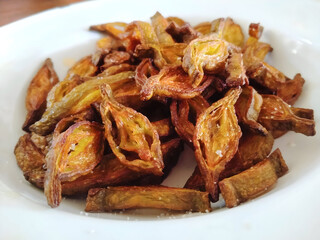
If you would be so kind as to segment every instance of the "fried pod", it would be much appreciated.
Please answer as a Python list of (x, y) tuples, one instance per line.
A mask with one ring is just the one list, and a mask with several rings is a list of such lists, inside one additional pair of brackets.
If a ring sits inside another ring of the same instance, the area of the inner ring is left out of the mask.
[(218, 201), (218, 182), (221, 172), (225, 169), (225, 165), (232, 159), (238, 148), (239, 140), (242, 134), (236, 116), (234, 106), (241, 92), (240, 88), (236, 89), (233, 89), (228, 92), (225, 97), (214, 103), (204, 112), (200, 116), (197, 121), (193, 141), (196, 159), (201, 173), (205, 181), (206, 189), (210, 194), (213, 201)]
[(43, 65), (39, 70), (36, 75), (32, 80), (29, 85), (25, 101), (27, 112), (28, 110), (27, 116), (22, 128), (27, 131), (30, 125), (36, 121), (40, 119), (45, 109), (47, 96), (52, 87), (58, 83), (59, 81), (58, 77), (53, 67), (52, 61), (48, 57), (45, 61)]
[(203, 80), (204, 73), (217, 73), (223, 70), (226, 62), (229, 55), (228, 50), (228, 43), (223, 40), (218, 38), (216, 34), (211, 34), (204, 36), (200, 37), (191, 41), (185, 50), (182, 66), (183, 68), (193, 80), (193, 86), (196, 87), (200, 85)]
[(119, 39), (121, 34), (123, 34), (125, 30), (125, 28), (129, 25), (123, 22), (110, 22), (112, 23), (107, 23), (103, 24), (90, 26), (90, 30), (98, 31), (101, 32), (106, 33), (110, 35), (115, 38)]
[(269, 191), (277, 181), (278, 177), (280, 177), (285, 174), (288, 170), (288, 168), (280, 153), (279, 148), (275, 152), (270, 155), (270, 159), (268, 158), (257, 164), (245, 171), (233, 176), (229, 178), (226, 178), (218, 183), (223, 197), (225, 199), (226, 205), (229, 208), (235, 207), (241, 203), (254, 198), (263, 194)]
[(57, 207), (60, 203), (62, 190), (61, 185), (61, 181), (71, 181), (83, 175), (89, 174), (100, 161), (103, 153), (103, 132), (101, 126), (96, 123), (91, 123), (87, 121), (83, 121), (75, 124), (70, 127), (63, 133), (55, 133), (54, 136), (51, 148), (46, 156), (47, 171), (45, 175), (44, 190), (48, 203), (52, 207)]
[(174, 41), (170, 35), (166, 32), (166, 28), (167, 28), (169, 24), (166, 18), (164, 18), (159, 12), (155, 12), (157, 13), (151, 17), (152, 27), (153, 27), (159, 41), (159, 44), (164, 45), (169, 45), (174, 44)]
[(236, 24), (231, 18), (221, 18), (214, 20), (211, 24), (211, 32), (217, 33), (223, 39), (235, 45), (240, 47), (243, 45), (244, 41), (244, 35), (240, 26), (241, 25)]
[(103, 99), (100, 109), (101, 114), (105, 128), (105, 136), (113, 152), (118, 158), (122, 164), (135, 171), (148, 173), (152, 173), (156, 175), (162, 175), (163, 163), (159, 137), (158, 133), (145, 116), (135, 111), (134, 109), (126, 107), (116, 102), (112, 95), (111, 89), (109, 85), (103, 85), (101, 88), (101, 92)]
[[(260, 113), (258, 121), (266, 128), (271, 132), (279, 130), (284, 131), (294, 131), (298, 133), (301, 133), (307, 136), (311, 136), (315, 135), (315, 121), (312, 119), (304, 118), (309, 116), (313, 117), (313, 114), (304, 115), (303, 112), (307, 112), (307, 109), (303, 109), (299, 111), (299, 109), (291, 107), (287, 104), (279, 97), (272, 95), (263, 95), (263, 102)], [(301, 116), (300, 118), (299, 113)]]
[(263, 101), (262, 97), (254, 88), (250, 86), (247, 86), (242, 88), (242, 92), (239, 97), (235, 105), (236, 111), (238, 117), (239, 123), (243, 124), (244, 125), (248, 128), (253, 131), (255, 131), (264, 135), (267, 135), (267, 131), (262, 125), (257, 122)]
[(93, 102), (98, 101), (101, 97), (99, 87), (101, 84), (106, 83), (110, 84), (113, 89), (116, 89), (124, 83), (130, 81), (134, 76), (134, 72), (129, 71), (127, 72), (123, 72), (115, 75), (99, 78), (100, 77), (94, 78), (79, 85), (74, 88), (59, 101), (53, 103), (51, 107), (47, 108), (41, 119), (32, 125), (30, 126), (30, 130), (40, 135), (45, 135), (51, 132), (58, 121), (67, 116), (75, 113), (80, 112), (90, 107)]
[(78, 75), (80, 77), (87, 77), (94, 76), (98, 69), (97, 64), (94, 60), (92, 54), (81, 59), (77, 62), (69, 69), (67, 74), (64, 80), (71, 80), (74, 75)]
[(159, 186), (153, 186), (143, 187), (134, 186), (130, 187), (109, 187), (105, 189), (98, 188), (90, 190), (88, 194), (85, 211), (90, 212), (109, 212), (113, 210), (117, 210), (137, 208), (151, 208), (166, 209), (182, 211), (207, 212), (211, 210), (208, 193), (194, 190)]
[(244, 68), (242, 53), (240, 53), (232, 52), (230, 57), (228, 59), (226, 67), (226, 72), (228, 73), (228, 77), (226, 79), (226, 83), (228, 87), (235, 87), (239, 86), (248, 85), (249, 83), (248, 76), (247, 78), (245, 67)]
[(153, 96), (166, 97), (170, 97), (176, 99), (185, 99), (192, 98), (201, 94), (202, 91), (212, 83), (212, 77), (205, 77), (203, 84), (197, 87), (193, 87), (189, 77), (183, 70), (180, 66), (166, 66), (156, 75), (151, 76), (147, 80), (145, 77), (145, 81), (140, 92), (141, 99), (145, 101), (150, 99)]

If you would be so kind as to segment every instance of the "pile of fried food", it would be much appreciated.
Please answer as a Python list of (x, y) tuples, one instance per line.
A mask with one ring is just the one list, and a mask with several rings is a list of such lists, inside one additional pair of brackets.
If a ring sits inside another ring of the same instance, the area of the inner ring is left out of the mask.
[[(29, 85), (26, 98), (27, 117), (22, 127), (27, 133), (20, 138), (15, 148), (16, 161), (29, 182), (44, 190), (49, 206), (56, 207), (60, 204), (62, 196), (87, 196), (86, 212), (98, 212), (138, 208), (156, 208), (185, 211), (204, 212), (212, 211), (210, 202), (218, 201), (220, 192), (229, 208), (268, 192), (288, 169), (279, 149), (271, 152), (275, 138), (280, 137), (289, 130), (309, 136), (316, 135), (312, 109), (292, 107), (300, 95), (305, 81), (298, 73), (292, 80), (263, 60), (272, 49), (269, 44), (259, 41), (263, 28), (258, 24), (250, 24), (249, 36), (246, 41), (241, 27), (230, 18), (220, 18), (210, 22), (203, 22), (193, 27), (178, 17), (164, 18), (158, 11), (151, 19), (151, 23), (139, 21), (129, 23), (117, 22), (91, 26), (91, 30), (102, 32), (106, 35), (97, 42), (97, 51), (92, 55), (83, 58), (72, 66), (63, 81), (59, 81), (51, 60), (47, 59)], [(176, 164), (185, 144), (194, 150), (197, 166), (183, 188), (164, 187), (160, 185)]]

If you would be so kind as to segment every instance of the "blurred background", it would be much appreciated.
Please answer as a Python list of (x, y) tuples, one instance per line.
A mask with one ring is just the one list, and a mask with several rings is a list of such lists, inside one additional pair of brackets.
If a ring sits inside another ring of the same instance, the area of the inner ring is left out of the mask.
[(0, 0), (0, 26), (7, 24), (20, 19), (31, 15), (51, 8), (65, 6), (74, 3), (83, 1), (85, 0)]

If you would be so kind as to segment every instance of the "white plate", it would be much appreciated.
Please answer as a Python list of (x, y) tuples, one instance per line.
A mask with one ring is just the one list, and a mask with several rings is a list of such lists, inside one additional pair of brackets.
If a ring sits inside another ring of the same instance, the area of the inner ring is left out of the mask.
[[(84, 203), (76, 200), (63, 200), (61, 206), (55, 209), (48, 207), (43, 193), (26, 182), (16, 164), (13, 149), (19, 137), (23, 133), (20, 129), (25, 116), (24, 100), (28, 83), (46, 58), (50, 56), (61, 79), (66, 73), (70, 59), (76, 60), (94, 51), (96, 41), (101, 35), (87, 30), (90, 25), (113, 21), (148, 20), (157, 10), (166, 16), (180, 16), (193, 24), (203, 21), (209, 21), (219, 17), (231, 16), (242, 25), (246, 32), (249, 22), (261, 22), (264, 27), (263, 40), (272, 44), (274, 50), (268, 58), (270, 62), (290, 77), (299, 71), (306, 80), (303, 93), (296, 106), (314, 108), (317, 127), (319, 133), (320, 75), (319, 61), (320, 57), (320, 34), (319, 30), (320, 16), (320, 1), (252, 1), (247, 0), (209, 1), (166, 0), (158, 1), (115, 1), (90, 1), (44, 12), (0, 28), (0, 191), (0, 239), (138, 239), (232, 239), (236, 238), (257, 239), (320, 239), (319, 217), (320, 209), (320, 141), (319, 134), (314, 137), (307, 137), (300, 134), (290, 133), (275, 142), (280, 147), (290, 169), (289, 173), (280, 179), (276, 187), (267, 194), (233, 209), (217, 209), (209, 214), (196, 214), (161, 216), (157, 217), (152, 211), (117, 214), (87, 214), (83, 212)], [(195, 163), (185, 157), (166, 182), (181, 186)], [(181, 165), (186, 165), (186, 170), (179, 171)], [(185, 153), (186, 157), (191, 154)]]

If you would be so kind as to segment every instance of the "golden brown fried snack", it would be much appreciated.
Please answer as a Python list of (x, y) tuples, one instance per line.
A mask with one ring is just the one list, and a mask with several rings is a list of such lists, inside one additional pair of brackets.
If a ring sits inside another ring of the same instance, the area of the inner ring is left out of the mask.
[(158, 133), (145, 116), (135, 111), (134, 109), (126, 107), (120, 104), (113, 98), (111, 89), (109, 85), (103, 85), (101, 88), (101, 92), (103, 99), (100, 109), (101, 114), (105, 128), (105, 137), (108, 141), (113, 152), (118, 158), (122, 164), (135, 171), (148, 173), (152, 173), (156, 175), (162, 175), (163, 163), (159, 137)]
[(231, 177), (223, 180), (219, 182), (219, 186), (227, 207), (231, 208), (236, 206), (245, 201), (252, 199), (265, 193), (269, 191), (274, 185), (279, 177), (283, 175), (287, 172), (288, 168), (281, 155), (281, 154), (278, 148), (275, 152), (270, 155), (270, 160), (268, 158), (257, 164), (245, 171)]
[(200, 85), (203, 81), (204, 73), (217, 73), (223, 70), (229, 55), (228, 48), (228, 43), (224, 40), (218, 38), (217, 34), (213, 33), (213, 34), (202, 36), (190, 42), (186, 49), (184, 54), (182, 66), (183, 68), (193, 80), (193, 86), (196, 87)]
[(187, 46), (187, 44), (183, 43), (175, 43), (171, 45), (160, 46), (160, 50), (163, 57), (166, 60), (167, 64), (176, 65), (181, 65), (183, 56), (184, 56), (184, 51)]
[(103, 212), (107, 211), (137, 208), (151, 208), (166, 209), (182, 211), (207, 212), (211, 210), (208, 193), (189, 189), (174, 188), (161, 186), (153, 186), (143, 187), (134, 186), (130, 187), (109, 187), (105, 189), (98, 188), (89, 190), (85, 211), (90, 212)]
[(281, 97), (284, 101), (291, 105), (293, 105), (301, 94), (303, 85), (305, 81), (300, 74), (296, 74), (293, 79), (287, 77), (277, 69), (264, 62), (257, 64), (248, 68), (247, 73), (249, 77), (259, 84), (266, 88), (270, 91), (274, 92), (277, 96)]
[(25, 102), (27, 111), (28, 111), (27, 116), (22, 128), (26, 131), (29, 131), (29, 126), (41, 118), (46, 106), (46, 99), (49, 92), (55, 84), (56, 85), (59, 81), (58, 77), (53, 67), (52, 61), (48, 57), (44, 63), (30, 83), (28, 88)]
[(184, 186), (184, 188), (192, 189), (202, 191), (206, 191), (205, 184), (204, 180), (202, 176), (198, 166), (196, 166), (192, 174), (188, 179)]
[(240, 26), (240, 25), (237, 24), (229, 17), (225, 19), (224, 18), (220, 18), (215, 20), (211, 23), (211, 32), (216, 33), (228, 42), (240, 47), (243, 45), (244, 41), (244, 35)]
[(263, 101), (263, 100), (262, 96), (252, 87), (250, 86), (246, 86), (242, 88), (242, 92), (239, 97), (235, 105), (237, 115), (239, 123), (243, 125), (251, 130), (255, 131), (264, 135), (268, 135), (268, 132), (262, 125), (257, 122)]
[[(296, 108), (291, 109), (292, 107), (285, 103), (280, 97), (273, 95), (263, 95), (263, 102), (259, 116), (258, 121), (267, 129), (272, 132), (280, 130), (281, 131), (294, 131), (298, 133), (301, 133), (307, 136), (311, 136), (315, 135), (315, 120), (297, 116), (295, 113), (299, 112)], [(303, 112), (309, 112), (305, 109), (300, 111), (301, 116), (304, 115)], [(310, 115), (310, 117), (313, 117), (313, 114), (306, 113), (306, 116)]]
[(174, 38), (175, 42), (180, 43), (188, 43), (197, 38), (200, 36), (200, 33), (196, 31), (192, 28), (190, 24), (186, 23), (180, 26), (176, 23), (174, 22), (172, 22), (167, 26), (166, 31), (168, 33)]
[(129, 53), (122, 51), (117, 51), (115, 50), (111, 52), (104, 57), (104, 63), (101, 67), (101, 68), (106, 69), (112, 66), (127, 63), (129, 63), (130, 58), (131, 60), (131, 56)]
[(232, 159), (238, 148), (239, 140), (242, 134), (236, 116), (234, 106), (241, 92), (240, 88), (236, 89), (232, 89), (227, 93), (225, 97), (214, 103), (204, 112), (200, 116), (197, 120), (193, 141), (196, 159), (201, 173), (205, 181), (206, 189), (210, 194), (213, 201), (218, 201), (218, 182), (221, 172), (225, 169), (225, 165)]
[(168, 17), (166, 18), (169, 24), (171, 23), (169, 22), (173, 22), (175, 23), (179, 26), (181, 26), (185, 24), (186, 22), (182, 19), (178, 17), (174, 16), (170, 16), (172, 17)]
[(72, 66), (69, 70), (64, 80), (70, 80), (72, 79), (74, 75), (78, 75), (80, 77), (87, 77), (94, 76), (98, 69), (97, 64), (97, 60), (94, 59), (94, 55), (90, 55), (81, 59)]
[(140, 95), (142, 100), (147, 101), (153, 96), (164, 97), (170, 97), (176, 99), (187, 99), (192, 98), (201, 94), (204, 89), (210, 85), (213, 79), (212, 77), (204, 77), (202, 85), (195, 87), (193, 87), (189, 77), (180, 66), (164, 66), (159, 73), (148, 78), (144, 78), (145, 81), (141, 89)]
[(96, 46), (97, 46), (97, 50), (101, 52), (102, 53), (108, 53), (112, 51), (113, 50), (117, 50), (121, 47), (123, 47), (121, 41), (115, 38), (110, 36), (106, 36), (97, 41)]
[(99, 124), (86, 121), (82, 121), (75, 124), (68, 128), (65, 132), (61, 133), (58, 132), (54, 134), (52, 145), (46, 157), (47, 170), (45, 175), (44, 190), (48, 203), (52, 207), (56, 207), (60, 204), (62, 191), (61, 185), (61, 181), (71, 181), (83, 175), (89, 174), (100, 161), (103, 153), (103, 133), (102, 128)]
[(95, 102), (101, 100), (101, 96), (99, 88), (100, 84), (108, 83), (114, 90), (118, 88), (123, 84), (131, 80), (134, 76), (134, 72), (130, 71), (122, 72), (118, 74), (101, 78), (100, 77), (96, 77), (77, 86), (68, 93), (59, 101), (53, 103), (51, 107), (48, 107), (40, 120), (30, 126), (30, 130), (40, 135), (45, 135), (51, 132), (54, 128), (57, 122), (66, 116), (81, 112), (86, 109), (90, 108), (90, 105)]
[(166, 32), (166, 28), (167, 28), (169, 24), (166, 18), (165, 18), (158, 12), (156, 12), (155, 15), (152, 16), (151, 19), (152, 26), (156, 34), (159, 41), (159, 44), (164, 45), (170, 45), (174, 44), (174, 41), (172, 37)]
[(166, 119), (159, 120), (151, 123), (156, 130), (160, 138), (161, 137), (166, 137), (170, 135), (174, 134), (175, 131), (170, 119), (168, 118), (164, 118)]
[(242, 53), (240, 53), (232, 52), (229, 58), (228, 59), (226, 67), (226, 72), (228, 73), (228, 77), (226, 79), (226, 85), (229, 87), (235, 87), (240, 86), (247, 85), (250, 83), (249, 82), (243, 62), (243, 57)]

